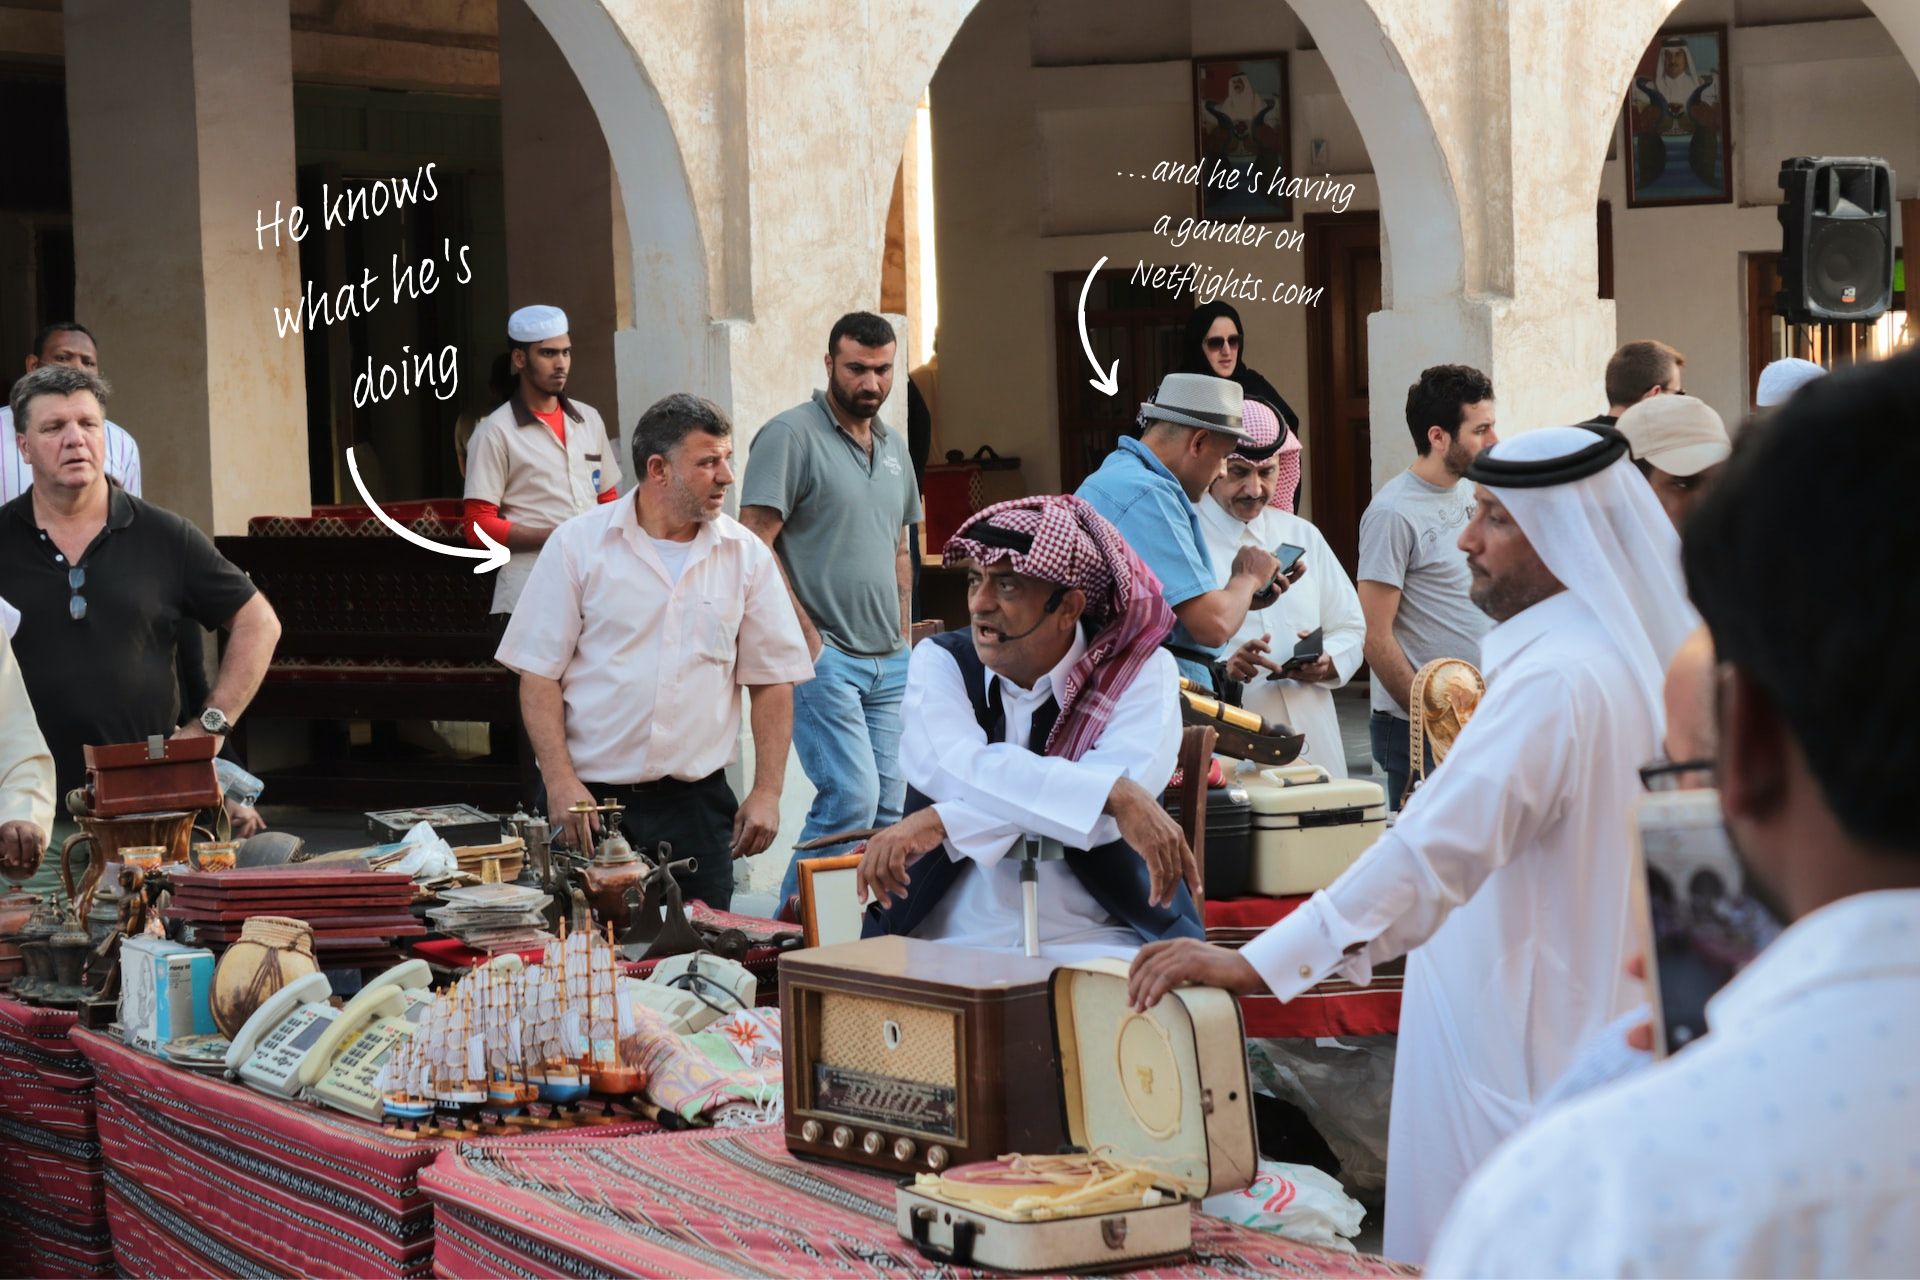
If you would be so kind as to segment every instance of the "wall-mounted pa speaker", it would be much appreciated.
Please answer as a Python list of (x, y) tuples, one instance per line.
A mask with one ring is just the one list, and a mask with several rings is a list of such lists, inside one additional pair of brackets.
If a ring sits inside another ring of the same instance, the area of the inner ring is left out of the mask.
[(1894, 255), (1892, 223), (1895, 205), (1893, 172), (1886, 160), (1864, 157), (1794, 157), (1783, 162), (1778, 181), (1786, 196), (1777, 213), (1784, 233), (1780, 270), (1784, 286), (1776, 301), (1776, 312), (1792, 323), (1873, 320), (1885, 311), (1892, 300)]

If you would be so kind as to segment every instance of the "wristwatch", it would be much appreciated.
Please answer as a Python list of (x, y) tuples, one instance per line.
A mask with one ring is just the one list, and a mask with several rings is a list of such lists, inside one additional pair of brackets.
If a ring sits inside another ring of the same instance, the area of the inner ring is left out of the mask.
[(230, 732), (232, 723), (223, 711), (213, 707), (207, 707), (200, 715), (199, 722), (202, 728), (212, 735), (224, 735)]

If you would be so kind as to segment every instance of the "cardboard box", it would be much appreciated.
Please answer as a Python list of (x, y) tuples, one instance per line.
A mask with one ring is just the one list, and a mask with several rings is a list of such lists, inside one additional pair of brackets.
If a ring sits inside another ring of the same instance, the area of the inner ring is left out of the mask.
[(142, 936), (123, 939), (121, 946), (122, 991), (119, 1016), (125, 1042), (149, 1050), (183, 1037), (217, 1033), (210, 1001), (216, 959), (209, 950), (155, 937)]

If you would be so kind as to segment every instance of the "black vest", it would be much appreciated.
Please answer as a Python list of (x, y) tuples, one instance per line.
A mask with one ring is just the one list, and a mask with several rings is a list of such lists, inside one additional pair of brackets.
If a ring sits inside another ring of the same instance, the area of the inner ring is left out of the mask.
[[(1068, 850), (1065, 861), (1095, 901), (1113, 917), (1134, 930), (1144, 942), (1180, 937), (1205, 938), (1199, 912), (1184, 882), (1170, 907), (1152, 905), (1150, 876), (1144, 860), (1122, 840), (1087, 850)], [(907, 896), (885, 908), (876, 903), (869, 906), (863, 926), (863, 937), (909, 933), (922, 922), (958, 878), (965, 864), (954, 861), (941, 847), (921, 857), (910, 867)], [(1003, 742), (1006, 720), (997, 680), (989, 687), (986, 669), (976, 653), (970, 631), (962, 628), (933, 636), (926, 640), (946, 650), (958, 666), (978, 723), (991, 743)], [(1058, 702), (1050, 700), (1035, 712), (1026, 746), (1040, 755), (1059, 714)], [(909, 786), (903, 811), (911, 815), (933, 802)]]

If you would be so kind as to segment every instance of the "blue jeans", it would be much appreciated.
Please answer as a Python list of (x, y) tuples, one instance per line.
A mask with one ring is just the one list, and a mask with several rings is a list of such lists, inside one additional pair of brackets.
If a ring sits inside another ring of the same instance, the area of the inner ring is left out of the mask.
[(1384, 771), (1389, 811), (1398, 811), (1411, 772), (1410, 747), (1410, 720), (1376, 710), (1371, 713), (1369, 727), (1373, 760)]
[[(793, 744), (816, 794), (801, 833), (799, 843), (848, 830), (890, 825), (901, 820), (905, 788), (899, 769), (902, 703), (910, 653), (905, 647), (882, 659), (850, 656), (827, 645), (816, 660), (814, 678), (795, 686)], [(790, 861), (780, 891), (782, 904), (798, 893), (798, 868)], [(848, 844), (809, 852), (808, 857), (830, 856), (853, 847)]]

